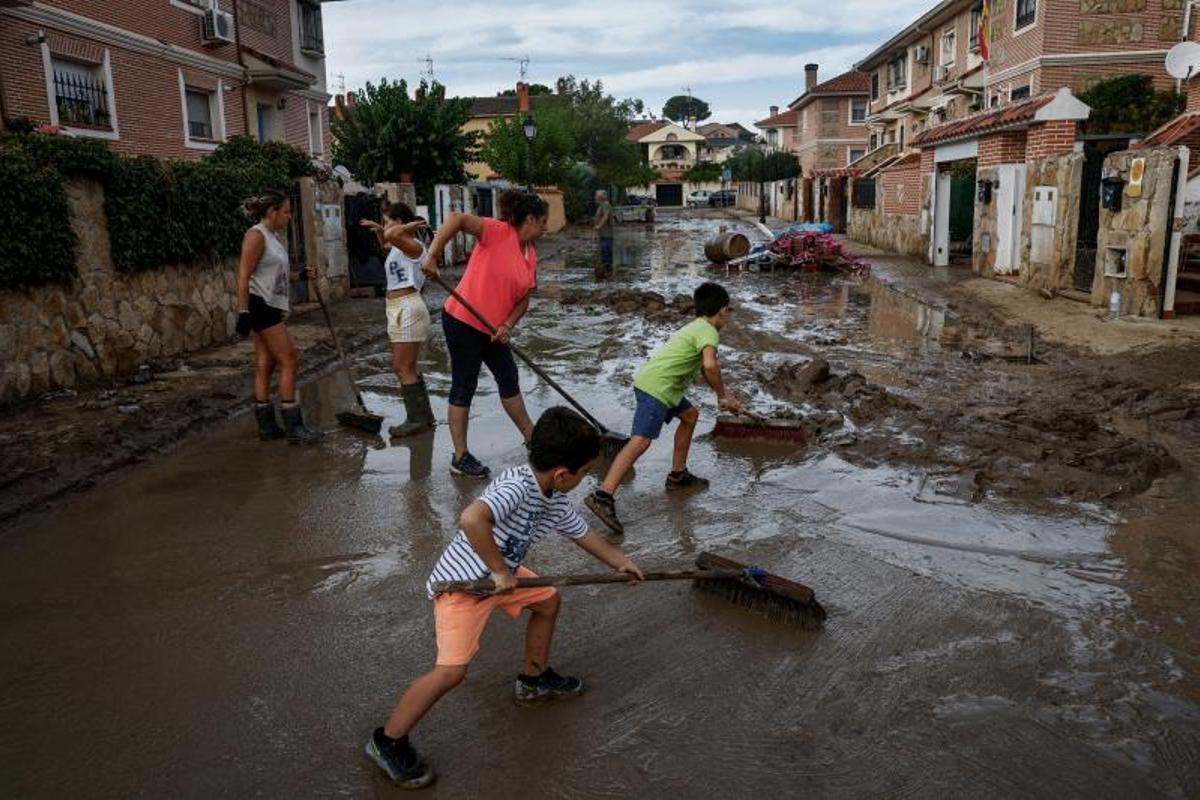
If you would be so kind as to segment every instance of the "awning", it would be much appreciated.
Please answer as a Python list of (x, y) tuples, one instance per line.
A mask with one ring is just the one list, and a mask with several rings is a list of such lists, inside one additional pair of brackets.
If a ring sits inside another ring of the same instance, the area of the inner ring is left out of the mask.
[(245, 46), (241, 48), (245, 59), (248, 78), (251, 84), (281, 91), (295, 89), (307, 89), (319, 80), (316, 76), (290, 63)]

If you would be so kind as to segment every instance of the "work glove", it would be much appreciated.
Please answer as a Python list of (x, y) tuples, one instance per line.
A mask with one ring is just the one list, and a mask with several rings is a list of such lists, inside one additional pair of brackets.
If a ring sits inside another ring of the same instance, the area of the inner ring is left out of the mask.
[(248, 336), (251, 332), (251, 314), (247, 311), (243, 311), (239, 313), (235, 328), (236, 332), (242, 336)]

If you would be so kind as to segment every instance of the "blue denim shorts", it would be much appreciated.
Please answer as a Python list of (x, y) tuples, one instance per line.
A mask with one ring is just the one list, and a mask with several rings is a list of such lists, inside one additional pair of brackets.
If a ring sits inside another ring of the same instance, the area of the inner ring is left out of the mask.
[(668, 408), (664, 403), (635, 387), (636, 408), (632, 426), (632, 435), (639, 436), (652, 440), (657, 439), (664, 424), (692, 407), (691, 403), (684, 397), (676, 407)]

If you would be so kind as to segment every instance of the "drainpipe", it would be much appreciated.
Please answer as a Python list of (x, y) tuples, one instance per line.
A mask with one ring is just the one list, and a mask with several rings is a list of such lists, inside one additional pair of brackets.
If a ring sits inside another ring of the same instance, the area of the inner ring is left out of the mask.
[(1168, 257), (1163, 284), (1163, 293), (1160, 311), (1160, 319), (1173, 319), (1176, 287), (1183, 232), (1183, 221), (1186, 189), (1188, 181), (1189, 163), (1189, 147), (1181, 146), (1178, 150), (1178, 171), (1175, 188), (1174, 205), (1170, 212), (1172, 220)]
[(248, 68), (243, 55), (240, 39), (240, 20), (237, 2), (232, 2), (231, 6), (234, 23), (235, 45), (238, 63), (242, 69), (241, 95), (243, 107), (244, 121), (244, 135), (251, 135), (251, 118), (247, 88), (249, 83)]
[[(1182, 28), (1182, 36), (1181, 41), (1188, 41), (1190, 36), (1190, 20), (1193, 4), (1198, 0), (1185, 0), (1184, 7), (1184, 14)], [(1182, 85), (1183, 79), (1177, 77), (1175, 85), (1175, 90), (1177, 94), (1182, 93)]]

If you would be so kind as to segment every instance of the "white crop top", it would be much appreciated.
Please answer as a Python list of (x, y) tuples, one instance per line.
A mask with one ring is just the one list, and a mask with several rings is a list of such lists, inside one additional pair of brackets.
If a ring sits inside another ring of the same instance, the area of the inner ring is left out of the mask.
[(418, 242), (421, 246), (421, 254), (416, 258), (410, 258), (398, 247), (392, 246), (385, 261), (385, 270), (387, 278), (387, 290), (391, 291), (404, 288), (414, 288), (420, 291), (426, 279), (420, 267), (426, 253), (426, 249), (423, 243)]

